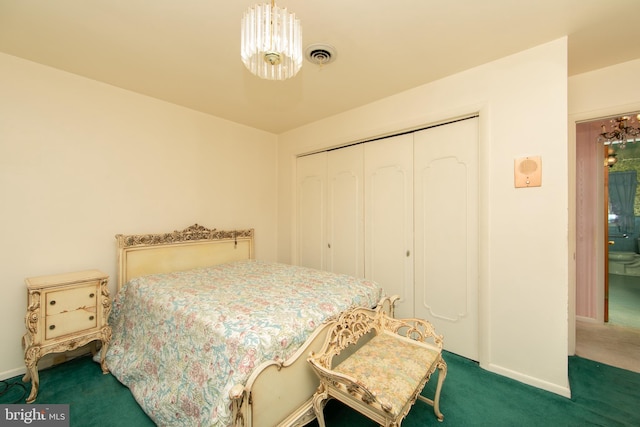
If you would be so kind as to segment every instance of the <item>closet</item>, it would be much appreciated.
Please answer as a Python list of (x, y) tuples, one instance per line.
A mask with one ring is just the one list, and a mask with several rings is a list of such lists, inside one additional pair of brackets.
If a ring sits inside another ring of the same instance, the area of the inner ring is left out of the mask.
[(388, 294), (401, 295), (396, 311), (398, 317), (419, 317), (428, 319), (445, 338), (445, 349), (478, 361), (478, 117), (473, 117), (421, 130), (297, 158), (296, 182), (297, 186), (297, 261), (301, 265), (368, 278), (378, 282)]
[(413, 134), (407, 134), (374, 141), (364, 144), (365, 175), (364, 180), (366, 190), (364, 194), (365, 204), (364, 218), (365, 226), (365, 276), (381, 284), (388, 295), (398, 294), (400, 298), (396, 306), (396, 317), (413, 317), (414, 286), (413, 273), (414, 264), (413, 195)]
[(363, 145), (359, 144), (337, 150), (301, 157), (297, 161), (297, 209), (298, 265), (360, 277), (364, 277), (363, 192)]

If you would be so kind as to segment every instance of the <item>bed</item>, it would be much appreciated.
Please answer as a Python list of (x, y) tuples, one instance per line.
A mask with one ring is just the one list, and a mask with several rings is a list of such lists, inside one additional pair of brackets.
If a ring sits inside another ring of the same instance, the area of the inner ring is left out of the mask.
[(308, 354), (319, 349), (325, 339), (328, 320), (354, 305), (372, 307), (383, 303), (392, 314), (394, 298), (383, 298), (381, 287), (370, 281), (301, 267), (254, 260), (253, 229), (225, 231), (211, 230), (196, 224), (184, 230), (162, 234), (118, 235), (118, 287), (110, 320), (113, 336), (106, 355), (106, 362), (112, 374), (128, 387), (145, 412), (159, 425), (196, 425), (245, 426), (304, 425), (315, 418), (311, 401), (319, 382), (305, 360)]

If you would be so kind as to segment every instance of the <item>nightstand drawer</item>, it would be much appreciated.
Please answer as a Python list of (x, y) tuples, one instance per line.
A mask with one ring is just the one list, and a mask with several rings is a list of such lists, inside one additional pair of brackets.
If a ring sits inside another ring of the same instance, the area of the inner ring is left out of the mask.
[(82, 309), (46, 316), (45, 323), (45, 339), (48, 340), (72, 333), (75, 333), (90, 329), (96, 328), (97, 324), (96, 307), (94, 306)]
[(47, 292), (46, 295), (46, 303), (45, 312), (47, 316), (78, 310), (85, 308), (93, 307), (93, 311), (95, 316), (95, 307), (97, 304), (97, 291), (99, 283), (97, 282), (93, 284), (80, 287)]

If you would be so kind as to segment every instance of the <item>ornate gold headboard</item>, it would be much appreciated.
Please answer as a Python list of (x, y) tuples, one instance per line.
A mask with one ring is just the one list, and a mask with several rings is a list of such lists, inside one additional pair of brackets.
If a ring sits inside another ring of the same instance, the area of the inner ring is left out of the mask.
[(125, 235), (121, 234), (116, 235), (118, 246), (118, 273), (117, 290), (133, 278), (151, 274), (173, 272), (214, 265), (238, 260), (253, 259), (254, 229), (223, 231), (208, 228), (195, 224), (183, 230), (160, 234)]

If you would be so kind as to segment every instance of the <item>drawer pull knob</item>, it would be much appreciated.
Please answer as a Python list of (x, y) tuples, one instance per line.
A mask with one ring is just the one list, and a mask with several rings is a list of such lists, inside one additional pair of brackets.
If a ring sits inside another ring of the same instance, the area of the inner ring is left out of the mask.
[(92, 292), (89, 296), (90, 298), (94, 298), (95, 294), (93, 293)]
[(54, 330), (55, 329), (55, 325), (50, 325), (49, 328), (50, 330)]
[(50, 300), (50, 305), (55, 305), (56, 303), (55, 299), (54, 301), (53, 299), (51, 302)]
[(94, 316), (93, 315), (89, 317), (89, 320), (93, 321), (94, 320)]

